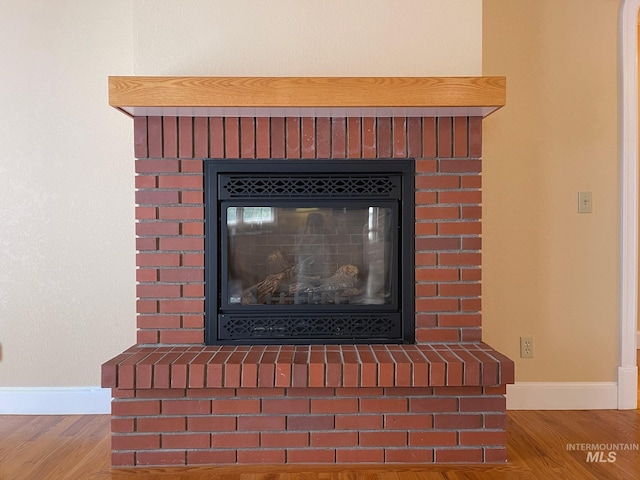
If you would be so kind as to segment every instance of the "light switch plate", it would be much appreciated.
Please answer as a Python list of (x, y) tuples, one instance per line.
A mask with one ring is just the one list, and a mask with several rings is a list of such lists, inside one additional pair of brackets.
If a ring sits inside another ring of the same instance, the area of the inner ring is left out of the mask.
[(592, 192), (578, 192), (578, 213), (592, 213)]

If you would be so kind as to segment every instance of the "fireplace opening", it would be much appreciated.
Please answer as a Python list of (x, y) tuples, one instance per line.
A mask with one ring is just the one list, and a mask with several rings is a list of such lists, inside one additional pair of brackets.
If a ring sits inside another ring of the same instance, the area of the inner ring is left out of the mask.
[(414, 341), (413, 283), (414, 165), (412, 160), (264, 160), (205, 160), (205, 214), (206, 234), (205, 257), (205, 316), (207, 344), (405, 343)]

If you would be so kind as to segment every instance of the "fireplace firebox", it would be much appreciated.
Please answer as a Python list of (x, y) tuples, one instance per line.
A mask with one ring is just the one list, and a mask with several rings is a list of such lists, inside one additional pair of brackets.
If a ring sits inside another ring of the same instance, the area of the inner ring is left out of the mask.
[(205, 161), (205, 319), (207, 344), (414, 343), (414, 161), (410, 159), (334, 160), (213, 159)]

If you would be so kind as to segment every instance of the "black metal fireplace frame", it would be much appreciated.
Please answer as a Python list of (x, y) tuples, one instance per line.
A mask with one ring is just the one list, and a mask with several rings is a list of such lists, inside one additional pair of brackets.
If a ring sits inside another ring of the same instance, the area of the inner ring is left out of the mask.
[[(413, 159), (209, 159), (204, 161), (205, 195), (205, 340), (208, 345), (233, 344), (306, 344), (413, 343), (415, 338), (414, 277), (414, 233), (415, 229), (414, 186), (415, 165)], [(233, 306), (222, 300), (221, 290), (224, 282), (221, 270), (223, 264), (221, 236), (223, 229), (221, 205), (231, 200), (251, 203), (280, 204), (285, 200), (295, 200), (295, 205), (320, 204), (324, 206), (343, 206), (345, 201), (359, 203), (374, 202), (378, 205), (392, 205), (397, 214), (398, 226), (394, 266), (397, 285), (394, 301), (387, 305), (319, 305), (287, 306), (281, 309), (251, 305)], [(258, 185), (247, 188), (245, 178)], [(251, 328), (246, 329), (233, 327), (250, 323)], [(329, 185), (330, 194), (321, 192), (325, 185)], [(276, 178), (277, 187), (270, 186)]]

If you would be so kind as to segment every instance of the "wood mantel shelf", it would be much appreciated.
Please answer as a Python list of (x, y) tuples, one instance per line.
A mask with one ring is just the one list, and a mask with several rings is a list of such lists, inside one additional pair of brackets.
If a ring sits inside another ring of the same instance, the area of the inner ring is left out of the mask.
[(486, 116), (504, 105), (506, 100), (506, 77), (192, 77), (110, 76), (109, 81), (109, 104), (131, 116), (231, 116), (235, 117), (337, 116), (389, 117), (402, 116)]

